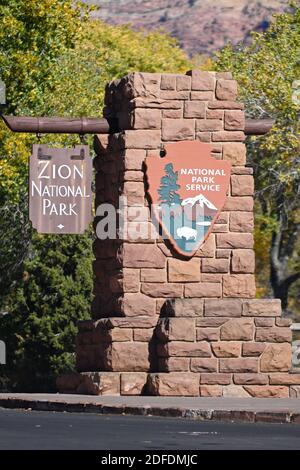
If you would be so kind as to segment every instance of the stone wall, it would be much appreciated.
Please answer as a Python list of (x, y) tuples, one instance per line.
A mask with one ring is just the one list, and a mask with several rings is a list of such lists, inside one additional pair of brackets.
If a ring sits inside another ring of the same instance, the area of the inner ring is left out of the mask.
[[(59, 390), (101, 394), (137, 394), (172, 395), (285, 397), (289, 395), (291, 385), (300, 384), (300, 376), (288, 374), (291, 363), (291, 334), (289, 321), (281, 318), (280, 302), (276, 300), (255, 300), (253, 234), (253, 170), (246, 165), (243, 104), (237, 101), (237, 84), (228, 73), (220, 73), (193, 71), (184, 75), (135, 73), (109, 84), (106, 91), (104, 115), (109, 119), (117, 119), (122, 131), (116, 134), (95, 137), (96, 205), (107, 203), (119, 207), (119, 196), (125, 196), (129, 222), (128, 229), (135, 231), (125, 240), (96, 240), (94, 244), (95, 297), (92, 308), (92, 320), (80, 323), (77, 341), (77, 367), (80, 374), (68, 378), (62, 377), (58, 382)], [(198, 140), (212, 144), (214, 158), (229, 160), (232, 165), (231, 181), (226, 202), (211, 234), (191, 259), (183, 259), (161, 238), (137, 238), (135, 230), (151, 234), (152, 228), (146, 186), (144, 160), (149, 155), (161, 158), (164, 144), (187, 140)], [(95, 227), (101, 218), (95, 217)]]

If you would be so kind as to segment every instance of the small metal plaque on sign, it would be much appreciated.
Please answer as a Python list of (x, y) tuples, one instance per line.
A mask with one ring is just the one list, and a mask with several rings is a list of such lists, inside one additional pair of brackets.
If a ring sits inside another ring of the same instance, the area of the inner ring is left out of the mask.
[(72, 148), (50, 148), (46, 145), (33, 145), (33, 152), (30, 158), (29, 183), (29, 217), (34, 228), (40, 233), (78, 234), (83, 232), (88, 226), (92, 219), (92, 159), (89, 154), (89, 147), (85, 145), (79, 145)]

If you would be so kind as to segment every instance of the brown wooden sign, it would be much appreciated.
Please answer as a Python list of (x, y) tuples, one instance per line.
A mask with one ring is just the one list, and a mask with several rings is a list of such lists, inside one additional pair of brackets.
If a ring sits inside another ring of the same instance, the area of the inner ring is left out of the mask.
[(166, 145), (166, 156), (162, 158), (155, 156), (149, 156), (146, 161), (148, 184), (148, 190), (156, 217), (162, 226), (164, 234), (171, 242), (177, 252), (185, 256), (192, 256), (209, 235), (224, 204), (230, 179), (231, 167), (230, 162), (216, 159), (211, 155), (212, 145), (197, 141), (185, 141)]
[(29, 216), (33, 226), (40, 233), (48, 233), (72, 234), (83, 233), (88, 226), (92, 218), (92, 160), (89, 154), (89, 147), (80, 145), (69, 149), (50, 148), (46, 145), (33, 145), (33, 152), (30, 158), (29, 187)]

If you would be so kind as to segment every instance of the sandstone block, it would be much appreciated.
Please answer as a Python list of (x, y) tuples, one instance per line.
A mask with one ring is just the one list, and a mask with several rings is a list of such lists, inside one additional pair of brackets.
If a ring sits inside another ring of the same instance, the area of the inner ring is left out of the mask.
[(254, 275), (250, 274), (238, 274), (234, 275), (225, 275), (223, 278), (223, 296), (226, 297), (250, 298), (255, 296), (256, 289), (255, 284), (255, 280)]
[(228, 225), (226, 224), (215, 224), (213, 228), (212, 227), (212, 232), (215, 233), (227, 233), (228, 231)]
[(221, 326), (221, 330), (220, 337), (222, 341), (236, 341), (249, 340), (249, 341), (253, 339), (254, 331), (254, 327), (252, 319), (236, 318), (229, 320)]
[(222, 387), (218, 385), (201, 385), (200, 388), (200, 396), (203, 397), (221, 397), (222, 395)]
[(290, 370), (291, 366), (291, 345), (288, 343), (278, 343), (272, 344), (272, 343), (267, 345), (260, 359), (260, 370), (263, 372), (286, 372)]
[(149, 370), (149, 348), (147, 343), (143, 342), (115, 342), (108, 346), (107, 352), (104, 358), (104, 366), (107, 371), (118, 371), (125, 372), (129, 371), (134, 372), (145, 372)]
[(165, 341), (195, 341), (195, 322), (193, 318), (178, 318), (174, 317), (172, 318), (163, 318), (159, 320), (156, 329), (156, 335), (160, 340)]
[(232, 384), (231, 385), (225, 386), (223, 388), (223, 396), (225, 397), (246, 398), (248, 397), (249, 399), (249, 395), (245, 389), (241, 386), (240, 386)]
[(182, 297), (183, 290), (183, 286), (181, 284), (173, 283), (142, 283), (141, 286), (141, 292), (149, 296), (150, 297), (164, 298), (173, 297)]
[(144, 98), (152, 97), (156, 98), (159, 94), (160, 88), (161, 75), (157, 73), (146, 73), (134, 72), (127, 75), (123, 90), (126, 97), (130, 99), (137, 97), (146, 97)]
[(231, 195), (234, 196), (252, 196), (254, 191), (254, 180), (252, 175), (232, 175), (231, 178)]
[(208, 299), (205, 302), (204, 316), (207, 317), (213, 316), (230, 317), (240, 317), (242, 312), (242, 302), (238, 299), (222, 299), (218, 300)]
[(143, 394), (144, 389), (146, 385), (147, 379), (147, 374), (142, 372), (137, 373), (127, 372), (123, 372), (125, 373), (121, 373), (121, 395), (139, 395)]
[(218, 259), (212, 259), (214, 258), (210, 259), (203, 259), (202, 261), (202, 265), (201, 272), (204, 273), (228, 273), (229, 269), (229, 260), (223, 259), (222, 258)]
[(165, 301), (161, 310), (161, 316), (166, 317), (197, 317), (203, 315), (203, 300), (199, 299), (183, 299), (177, 298), (175, 299), (169, 299)]
[(191, 282), (200, 281), (200, 259), (192, 258), (188, 260), (181, 260), (173, 258), (168, 260), (168, 282)]
[(197, 329), (196, 336), (197, 341), (218, 341), (220, 336), (220, 333), (218, 328), (199, 328), (201, 329)]
[(215, 142), (243, 142), (245, 139), (245, 135), (243, 132), (239, 131), (229, 131), (223, 130), (225, 131), (217, 131), (213, 132), (212, 137), (212, 141)]
[(204, 118), (205, 116), (205, 103), (202, 101), (185, 101), (184, 108), (184, 117), (187, 118)]
[(235, 384), (240, 385), (267, 385), (269, 382), (269, 378), (267, 374), (253, 373), (235, 373), (233, 376), (234, 382)]
[(260, 327), (273, 327), (274, 325), (274, 318), (266, 318), (262, 317), (262, 318), (259, 317), (254, 319), (255, 325), (255, 326)]
[(200, 358), (192, 358), (191, 361), (191, 371), (194, 372), (206, 372), (204, 373), (212, 372), (216, 372), (217, 368), (218, 362), (216, 358), (204, 358), (206, 359)]
[(187, 119), (162, 119), (162, 140), (168, 141), (194, 140), (194, 121)]
[(270, 374), (270, 385), (300, 385), (300, 374), (288, 373), (272, 373), (274, 374)]
[(192, 91), (191, 94), (190, 99), (193, 100), (206, 101), (210, 101), (214, 99), (214, 92), (212, 91)]
[(165, 269), (143, 268), (142, 268), (141, 271), (141, 281), (144, 282), (166, 282), (167, 278)]
[(232, 272), (235, 273), (254, 273), (255, 271), (255, 255), (253, 250), (249, 249), (235, 249), (237, 250), (233, 250), (232, 255), (231, 264)]
[(221, 212), (218, 216), (217, 220), (216, 220), (215, 224), (228, 224), (229, 219), (229, 215), (228, 212)]
[(207, 258), (211, 258), (214, 257), (215, 251), (215, 236), (211, 234), (204, 243), (205, 244), (201, 245), (197, 251), (194, 256), (197, 257)]
[(161, 251), (155, 244), (150, 244), (124, 243), (123, 248), (123, 266), (127, 268), (165, 268), (165, 257)]
[(271, 342), (276, 343), (274, 342), (282, 343), (287, 342), (291, 342), (292, 340), (292, 331), (287, 327), (275, 327), (259, 328), (259, 326), (256, 330), (255, 339), (256, 341)]
[(159, 370), (159, 371), (164, 372), (178, 372), (180, 371), (185, 372), (190, 370), (190, 358), (186, 357), (171, 357), (167, 358), (159, 358), (158, 362)]
[[(167, 99), (162, 97), (158, 98), (153, 97), (145, 98), (141, 97), (137, 97), (130, 102), (131, 109), (140, 108), (146, 108), (169, 109), (182, 109), (182, 103), (179, 99), (175, 100), (172, 98)], [(186, 92), (174, 92), (172, 91), (168, 92), (166, 89), (166, 92), (178, 95), (180, 93), (186, 94)]]
[(161, 123), (161, 111), (158, 109), (148, 109), (136, 108), (133, 112), (133, 128), (136, 129), (160, 129)]
[(266, 345), (263, 343), (258, 343), (246, 342), (248, 343), (243, 343), (242, 348), (242, 356), (250, 356), (248, 357), (254, 356), (252, 357), (260, 356), (263, 352), (265, 349)]
[(220, 283), (215, 283), (202, 282), (198, 283), (192, 283), (185, 285), (185, 297), (200, 297), (198, 298), (207, 297), (221, 297), (222, 293), (222, 288)]
[(173, 341), (163, 344), (158, 344), (157, 348), (157, 352), (159, 357), (211, 357), (211, 352), (210, 345), (206, 342), (199, 342), (195, 343), (179, 341)]
[(206, 318), (196, 318), (196, 326), (199, 327), (205, 328), (208, 327), (216, 328), (228, 321), (228, 318), (226, 317), (210, 317)]
[(127, 170), (138, 170), (140, 171), (142, 169), (143, 163), (146, 157), (146, 152), (145, 150), (137, 149), (129, 149), (124, 151), (123, 155), (124, 163), (124, 169)]
[(152, 316), (156, 314), (156, 307), (155, 300), (148, 297), (142, 293), (126, 293), (118, 300), (117, 305), (117, 311), (125, 316)]
[(161, 82), (160, 87), (162, 90), (175, 90), (176, 88), (176, 74), (162, 74), (161, 78)]
[(220, 359), (219, 368), (220, 372), (228, 373), (232, 372), (237, 373), (257, 373), (258, 371), (258, 360), (253, 358), (229, 358), (223, 359), (224, 358)]
[(86, 373), (81, 373), (82, 381), (79, 387), (77, 388), (76, 393), (82, 394), (97, 395), (120, 395), (120, 374), (111, 372), (84, 372)]
[(148, 374), (148, 378), (147, 387), (150, 394), (157, 396), (199, 396), (199, 374), (189, 373), (175, 372), (171, 374), (165, 373)]
[(191, 88), (191, 77), (186, 75), (177, 75), (176, 80), (176, 87), (177, 91), (190, 90)]
[(221, 284), (223, 279), (223, 275), (220, 273), (201, 273), (201, 282), (210, 282), (219, 283)]
[(202, 373), (200, 376), (200, 384), (217, 385), (229, 385), (231, 382), (231, 374), (225, 373)]
[(103, 318), (95, 322), (94, 323), (96, 328), (105, 329), (109, 329), (117, 327), (122, 328), (151, 328), (155, 326), (157, 322), (157, 316), (139, 316), (137, 317), (117, 317)]
[(206, 112), (206, 119), (220, 119), (222, 120), (224, 116), (224, 112), (223, 110), (213, 109), (207, 109)]
[(162, 118), (166, 118), (173, 119), (183, 118), (183, 110), (181, 109), (171, 109), (169, 110), (165, 109), (167, 110), (162, 110)]
[(193, 70), (189, 72), (186, 73), (191, 76), (192, 80), (191, 85), (192, 90), (209, 91), (211, 90), (214, 91), (215, 85), (215, 76), (213, 73), (197, 70)]
[(121, 341), (119, 342), (126, 341), (132, 341), (133, 338), (132, 329), (120, 328), (113, 328), (115, 329), (108, 330), (106, 335), (107, 339), (109, 342), (116, 341)]
[(198, 140), (205, 143), (211, 143), (211, 132), (207, 131), (203, 132), (197, 131), (196, 136), (196, 140)]
[(231, 174), (234, 175), (253, 175), (253, 168), (249, 167), (241, 166), (233, 166), (232, 169)]
[(170, 100), (188, 100), (189, 98), (190, 92), (185, 90), (181, 91), (177, 90), (174, 91), (170, 90), (162, 90), (160, 93), (160, 97), (161, 99)]
[(224, 127), (226, 130), (244, 130), (245, 128), (245, 115), (243, 111), (237, 110), (226, 110), (225, 112)]
[(204, 119), (198, 119), (196, 122), (196, 130), (199, 131), (218, 131), (222, 129), (223, 127), (223, 122), (219, 119), (208, 119), (210, 120)]
[(254, 218), (253, 213), (249, 212), (234, 211), (230, 213), (230, 231), (233, 232), (245, 232), (252, 233), (254, 228)]
[(241, 344), (238, 342), (234, 342), (221, 341), (213, 343), (212, 343), (211, 347), (213, 352), (215, 356), (219, 358), (223, 358), (240, 357), (241, 355)]
[(246, 148), (244, 144), (242, 143), (224, 143), (223, 146), (223, 159), (229, 161), (234, 165), (245, 165), (246, 161)]
[(253, 197), (247, 196), (233, 196), (235, 197), (228, 196), (226, 199), (223, 209), (227, 211), (245, 211), (252, 212), (253, 210)]
[(250, 233), (221, 233), (216, 235), (217, 247), (220, 248), (230, 249), (239, 248), (248, 249), (253, 247), (253, 235)]
[(289, 396), (289, 387), (280, 386), (254, 385), (245, 386), (245, 388), (249, 394), (253, 397), (260, 398), (288, 398)]
[(142, 205), (144, 201), (145, 192), (144, 191), (144, 184), (141, 182), (126, 181), (124, 184), (123, 194), (127, 199), (127, 204), (130, 205), (139, 204), (137, 205)]
[(125, 130), (121, 135), (121, 140), (124, 148), (129, 149), (153, 149), (160, 148), (161, 140), (161, 134), (160, 130)]
[(213, 100), (215, 101), (208, 102), (208, 108), (211, 109), (231, 109), (229, 110), (238, 109), (244, 109), (244, 104), (240, 102), (235, 101), (223, 100)]
[(292, 319), (288, 318), (284, 318), (278, 317), (275, 320), (275, 322), (276, 326), (281, 327), (289, 327), (291, 326), (293, 322)]
[(249, 316), (276, 317), (281, 315), (281, 301), (278, 299), (254, 299), (245, 301), (244, 300), (243, 306), (243, 310), (242, 314), (245, 316)]
[(201, 282), (206, 283), (222, 283), (222, 274), (220, 273), (201, 273)]
[(235, 80), (219, 79), (217, 80), (216, 89), (216, 95), (217, 99), (222, 100), (230, 100), (234, 101), (236, 99), (237, 93), (237, 83)]
[(151, 341), (152, 338), (154, 333), (152, 328), (147, 328), (139, 329), (141, 328), (136, 328), (134, 329), (133, 330), (133, 337), (134, 341), (138, 341), (147, 342)]
[[(129, 170), (131, 171), (125, 171), (124, 176), (123, 174), (124, 181), (130, 181), (139, 182), (143, 182), (144, 178), (144, 173), (141, 171), (133, 170)], [(148, 218), (147, 219), (148, 221)]]

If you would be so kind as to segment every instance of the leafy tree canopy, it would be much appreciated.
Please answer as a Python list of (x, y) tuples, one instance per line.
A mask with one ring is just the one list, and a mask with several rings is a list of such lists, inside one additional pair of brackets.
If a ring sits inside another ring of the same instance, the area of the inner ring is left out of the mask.
[[(230, 45), (218, 54), (215, 63), (216, 70), (231, 70), (239, 85), (240, 97), (244, 103), (248, 117), (262, 118), (269, 117), (276, 119), (276, 124), (266, 136), (248, 139), (248, 159), (254, 167), (257, 193), (256, 250), (258, 262), (258, 273), (265, 278), (266, 266), (270, 265), (270, 279), (274, 295), (282, 299), (284, 308), (287, 308), (287, 293), (289, 288), (300, 276), (300, 249), (299, 244), (300, 222), (300, 165), (299, 90), (297, 100), (292, 98), (300, 76), (300, 7), (291, 3), (291, 11), (284, 14), (276, 15), (268, 30), (262, 34), (253, 33), (253, 43), (247, 47), (240, 46), (236, 50)], [(261, 293), (265, 295), (267, 290), (262, 288)], [(271, 251), (270, 258), (267, 251)]]
[[(53, 378), (61, 371), (70, 369), (74, 364), (74, 341), (77, 320), (89, 317), (92, 287), (92, 236), (90, 232), (83, 236), (47, 236), (32, 234), (27, 215), (26, 201), (28, 162), (32, 143), (36, 142), (36, 136), (12, 133), (0, 122), (0, 205), (4, 208), (0, 212), (1, 234), (0, 265), (3, 269), (0, 273), (1, 290), (0, 305), (2, 312), (8, 312), (0, 321), (1, 338), (7, 341), (8, 365), (0, 370), (2, 386), (25, 389), (45, 389), (53, 385)], [(89, 10), (82, 3), (71, 0), (1, 0), (0, 11), (2, 21), (0, 35), (0, 78), (5, 81), (7, 88), (7, 113), (18, 115), (101, 116), (105, 86), (108, 81), (122, 76), (131, 71), (150, 71), (182, 72), (190, 68), (190, 63), (173, 38), (160, 33), (133, 32), (128, 26), (114, 27), (97, 20), (90, 21), (88, 17)], [(68, 146), (78, 142), (78, 136), (54, 135), (41, 136), (43, 144)]]

